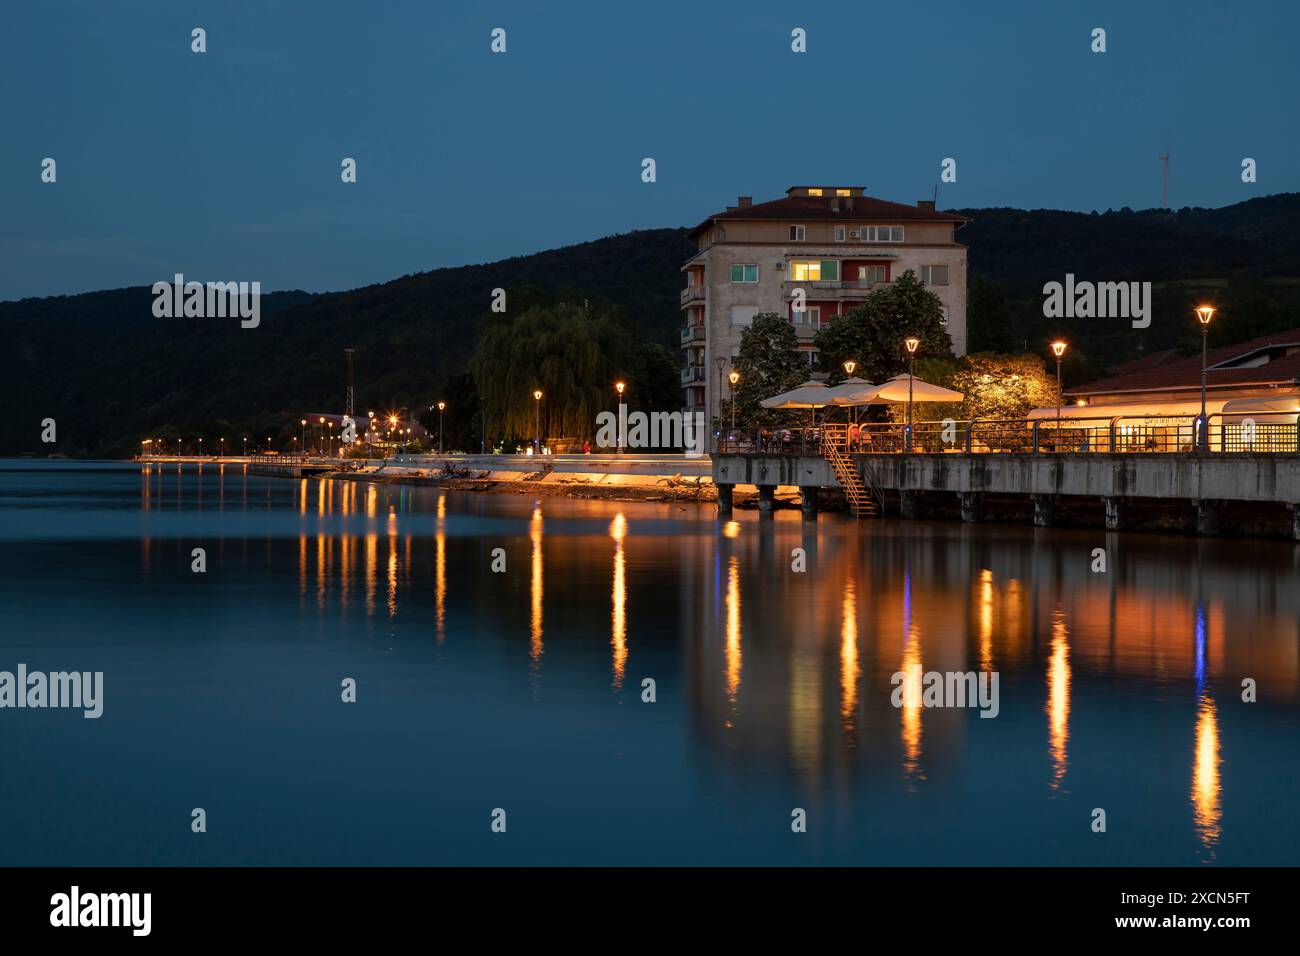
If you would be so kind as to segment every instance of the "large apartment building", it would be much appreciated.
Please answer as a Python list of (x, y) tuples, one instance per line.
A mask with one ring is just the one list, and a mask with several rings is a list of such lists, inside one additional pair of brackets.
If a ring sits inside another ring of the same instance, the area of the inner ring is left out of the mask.
[(966, 354), (967, 248), (955, 240), (955, 230), (967, 221), (964, 217), (936, 210), (932, 201), (922, 201), (913, 206), (866, 197), (858, 186), (795, 186), (783, 198), (754, 205), (752, 197), (740, 196), (736, 205), (709, 217), (689, 233), (699, 249), (682, 267), (687, 282), (680, 299), (685, 318), (680, 339), (685, 358), (681, 375), (685, 409), (714, 416), (727, 392), (726, 373), (738, 351), (742, 332), (761, 311), (783, 314), (793, 324), (812, 371), (818, 361), (812, 338), (833, 316), (851, 311), (874, 289), (891, 282), (910, 268), (941, 299), (956, 355)]

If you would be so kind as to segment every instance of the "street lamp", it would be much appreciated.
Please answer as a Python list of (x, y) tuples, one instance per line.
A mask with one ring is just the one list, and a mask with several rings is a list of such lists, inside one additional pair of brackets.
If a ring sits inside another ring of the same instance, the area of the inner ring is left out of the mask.
[(731, 432), (734, 433), (735, 429), (735, 388), (740, 379), (740, 374), (737, 370), (733, 369), (728, 375), (730, 387), (730, 392), (729, 396), (731, 407)]
[(717, 373), (717, 380), (718, 386), (715, 394), (714, 399), (718, 407), (719, 414), (718, 419), (718, 442), (719, 448), (721, 441), (721, 410), (720, 406), (722, 387), (722, 382), (724, 370), (728, 363), (727, 359), (722, 356), (717, 356), (714, 360)]
[(243, 444), (243, 456), (247, 458), (247, 441), (248, 439), (246, 435), (242, 438)]
[(306, 450), (305, 441), (305, 427), (307, 423), (305, 418), (300, 420), (301, 434), (301, 443), (304, 455)]
[(847, 359), (842, 364), (847, 377), (852, 377), (857, 366), (856, 360), (851, 359)]
[(1062, 360), (1068, 344), (1059, 340), (1051, 344), (1051, 348), (1056, 360), (1057, 373), (1056, 414), (1056, 446), (1059, 451), (1061, 422), (1061, 407), (1063, 399), (1061, 374)]
[(541, 451), (540, 438), (540, 402), (544, 394), (539, 388), (532, 393), (535, 400), (535, 434), (534, 441), (535, 453), (539, 455)]
[(623, 424), (624, 420), (623, 409), (623, 397), (626, 386), (623, 381), (617, 381), (615, 386), (618, 396), (619, 415), (618, 416), (619, 421), (616, 429), (617, 433), (617, 453), (621, 455), (623, 450)]
[(439, 401), (437, 405), (439, 412), (439, 453), (441, 456), (444, 452), (443, 443), (443, 416), (446, 406), (445, 401)]
[(222, 436), (219, 441), (220, 441), (220, 457), (224, 459), (224, 436)]
[(1197, 445), (1203, 449), (1208, 447), (1208, 427), (1206, 394), (1207, 376), (1208, 328), (1216, 309), (1211, 306), (1203, 305), (1194, 310), (1201, 325), (1202, 333), (1201, 403), (1200, 424), (1201, 438)]
[(913, 388), (915, 361), (915, 356), (920, 344), (919, 338), (914, 336), (906, 338), (904, 345), (909, 355), (909, 390), (906, 437), (906, 451), (910, 452), (912, 448), (913, 414)]

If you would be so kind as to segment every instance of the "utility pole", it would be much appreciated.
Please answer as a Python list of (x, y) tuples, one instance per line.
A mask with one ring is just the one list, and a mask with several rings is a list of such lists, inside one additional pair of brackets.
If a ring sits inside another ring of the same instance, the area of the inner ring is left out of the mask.
[(354, 416), (354, 391), (353, 368), (353, 358), (354, 348), (344, 348), (347, 359), (347, 381), (346, 400), (345, 404), (346, 408), (346, 415), (350, 418)]
[(1167, 198), (1169, 166), (1170, 155), (1166, 150), (1166, 153), (1157, 158), (1163, 163), (1163, 171), (1161, 201), (1161, 209), (1168, 209), (1168, 202)]

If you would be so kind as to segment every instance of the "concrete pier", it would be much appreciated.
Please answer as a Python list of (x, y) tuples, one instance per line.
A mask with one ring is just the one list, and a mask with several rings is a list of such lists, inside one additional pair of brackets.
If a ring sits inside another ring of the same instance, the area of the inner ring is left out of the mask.
[(1220, 502), (1215, 499), (1204, 499), (1196, 501), (1196, 530), (1198, 534), (1209, 536), (1217, 536), (1220, 532)]
[(1053, 495), (1039, 494), (1031, 495), (1033, 508), (1033, 522), (1036, 527), (1053, 527), (1055, 513), (1055, 499)]
[(719, 516), (729, 517), (733, 514), (734, 504), (734, 485), (730, 484), (720, 484), (716, 486), (717, 488), (717, 508)]
[(805, 518), (815, 519), (818, 513), (819, 495), (819, 487), (815, 485), (811, 486), (801, 486), (800, 489), (802, 513)]
[(1126, 504), (1123, 498), (1116, 497), (1107, 497), (1103, 499), (1105, 511), (1105, 528), (1109, 531), (1117, 531), (1123, 528), (1125, 517)]
[(963, 522), (973, 523), (980, 521), (980, 513), (981, 495), (977, 492), (964, 492), (959, 493), (960, 500), (961, 518)]
[(913, 519), (917, 517), (919, 513), (919, 496), (917, 492), (910, 490), (901, 490), (899, 493), (900, 516), (906, 519)]
[(770, 484), (757, 485), (759, 497), (758, 505), (759, 513), (771, 516), (774, 510), (776, 485)]

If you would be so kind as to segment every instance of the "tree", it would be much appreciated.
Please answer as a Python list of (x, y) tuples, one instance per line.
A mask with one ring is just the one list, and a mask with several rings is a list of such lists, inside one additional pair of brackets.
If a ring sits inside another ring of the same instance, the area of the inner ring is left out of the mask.
[[(488, 440), (495, 441), (506, 436), (533, 436), (537, 414), (542, 436), (578, 438), (594, 436), (596, 414), (615, 405), (613, 386), (631, 364), (632, 340), (629, 328), (616, 310), (602, 303), (578, 304), (565, 302), (550, 306), (532, 306), (512, 318), (496, 317), (483, 329), (470, 365), (478, 394), (484, 402)], [(540, 388), (543, 398), (537, 403), (532, 394)]]
[[(775, 313), (760, 313), (754, 317), (750, 326), (742, 331), (740, 348), (734, 366), (740, 375), (735, 394), (737, 423), (772, 425), (783, 423), (788, 416), (783, 411), (764, 409), (759, 404), (762, 400), (798, 386), (808, 378), (809, 364), (799, 353), (796, 333), (790, 322), (782, 315)], [(729, 412), (729, 406), (724, 402), (722, 406)]]
[(1005, 290), (998, 282), (978, 275), (972, 277), (968, 292), (967, 327), (968, 332), (967, 347), (969, 352), (1012, 352), (1016, 347), (1013, 316), (1009, 307)]
[(1010, 354), (985, 352), (967, 355), (962, 359), (948, 384), (965, 395), (956, 416), (965, 419), (1022, 419), (1031, 409), (1052, 406), (1056, 403), (1056, 385), (1054, 372), (1048, 372), (1043, 358), (1032, 353)]
[(831, 385), (845, 378), (841, 363), (851, 358), (858, 363), (855, 375), (879, 384), (908, 369), (908, 358), (903, 340), (916, 335), (921, 341), (916, 357), (946, 357), (952, 354), (952, 342), (944, 326), (941, 300), (921, 283), (912, 270), (908, 270), (895, 281), (870, 293), (861, 306), (842, 316), (832, 317), (831, 322), (817, 333), (814, 343), (820, 354), (821, 369), (829, 373)]

